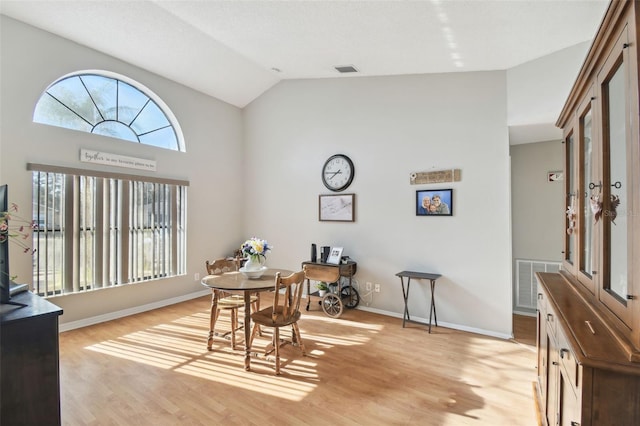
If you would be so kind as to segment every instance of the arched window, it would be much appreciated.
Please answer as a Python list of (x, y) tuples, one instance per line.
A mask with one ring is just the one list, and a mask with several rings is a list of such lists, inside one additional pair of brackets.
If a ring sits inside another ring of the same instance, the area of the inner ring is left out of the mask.
[(185, 151), (182, 133), (175, 117), (163, 101), (142, 85), (125, 77), (101, 71), (85, 71), (64, 76), (49, 86), (37, 102), (33, 118), (34, 122), (77, 130), (178, 151)]

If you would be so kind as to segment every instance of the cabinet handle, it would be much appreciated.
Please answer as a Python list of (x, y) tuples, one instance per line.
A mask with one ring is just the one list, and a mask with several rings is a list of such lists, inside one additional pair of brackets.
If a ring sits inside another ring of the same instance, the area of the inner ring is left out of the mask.
[(585, 323), (588, 327), (590, 329), (591, 333), (595, 335), (596, 334), (594, 329), (591, 323), (587, 320), (586, 322), (585, 320)]
[(568, 355), (569, 351), (569, 350), (564, 348), (563, 347), (560, 351), (560, 358), (564, 359), (564, 354), (567, 353)]
[(543, 299), (543, 295), (542, 293), (538, 293), (537, 298), (538, 300), (542, 300)]
[(558, 365), (560, 364), (556, 361), (553, 361), (552, 364), (553, 365), (557, 366)]
[(571, 420), (570, 426), (580, 426), (580, 424), (578, 422), (572, 421)]
[(547, 314), (547, 320), (549, 321), (553, 321), (553, 314), (549, 314), (551, 313)]

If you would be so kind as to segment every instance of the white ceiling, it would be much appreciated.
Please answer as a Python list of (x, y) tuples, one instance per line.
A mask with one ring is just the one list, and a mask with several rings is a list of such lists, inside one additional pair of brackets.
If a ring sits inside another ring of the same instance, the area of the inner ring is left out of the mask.
[(333, 66), (354, 65), (360, 72), (349, 77), (495, 70), (503, 70), (594, 38), (609, 0), (433, 0), (411, 1), (258, 1), (76, 0), (58, 1), (0, 0), (0, 13), (101, 51), (239, 107), (243, 107), (281, 80), (342, 77)]

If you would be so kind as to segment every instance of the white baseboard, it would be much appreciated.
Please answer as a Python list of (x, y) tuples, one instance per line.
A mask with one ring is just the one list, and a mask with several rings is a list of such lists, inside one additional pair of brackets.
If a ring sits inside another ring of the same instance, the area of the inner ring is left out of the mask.
[[(59, 332), (63, 332), (72, 330), (140, 313), (205, 296), (210, 295), (209, 289), (152, 303), (93, 317), (88, 318), (81, 320), (60, 324), (59, 328)], [(509, 340), (514, 336), (501, 333), (450, 323), (439, 321), (439, 326), (452, 329), (483, 335)], [(402, 319), (403, 315), (397, 313), (368, 307), (360, 306), (355, 309)], [(428, 324), (428, 318), (413, 317), (414, 320)]]
[[(457, 324), (440, 321), (438, 321), (438, 325), (447, 328), (483, 335), (499, 338), (507, 340), (512, 339), (513, 335), (501, 333), (496, 333), (496, 332)], [(398, 313), (360, 306), (356, 309), (402, 319), (403, 315)], [(416, 321), (428, 324), (428, 318), (424, 318), (412, 316), (411, 318)]]
[(60, 324), (59, 328), (59, 332), (63, 332), (121, 318), (132, 315), (171, 305), (212, 294), (210, 290), (206, 289), (201, 291), (180, 296), (126, 309), (80, 320)]

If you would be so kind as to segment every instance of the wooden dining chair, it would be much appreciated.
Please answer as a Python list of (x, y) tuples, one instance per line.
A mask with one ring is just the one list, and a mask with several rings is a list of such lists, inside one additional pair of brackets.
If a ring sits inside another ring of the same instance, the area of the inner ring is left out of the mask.
[[(236, 331), (241, 328), (238, 321), (238, 312), (240, 308), (244, 307), (244, 295), (212, 289), (212, 301), (210, 317), (210, 333), (207, 346), (210, 351), (212, 348), (213, 336), (217, 336), (226, 338), (229, 337), (231, 341), (231, 345), (232, 349), (236, 350)], [(212, 262), (206, 261), (206, 267), (208, 275), (219, 275), (228, 272), (237, 271), (238, 265), (237, 260), (230, 260), (222, 258)], [(230, 331), (219, 334), (215, 332), (215, 325), (221, 311), (227, 311), (230, 315)], [(251, 295), (251, 303), (254, 311), (259, 311), (259, 297), (256, 295)], [(213, 303), (216, 290), (218, 293), (218, 300), (215, 308)]]
[[(305, 277), (305, 270), (291, 274), (286, 277), (281, 277), (280, 272), (277, 273), (275, 279), (275, 288), (272, 306), (267, 307), (251, 314), (251, 318), (254, 322), (250, 343), (250, 347), (260, 326), (273, 328), (273, 338), (272, 342), (273, 348), (266, 347), (265, 356), (275, 351), (275, 371), (276, 375), (280, 375), (280, 347), (285, 344), (290, 343), (296, 345), (301, 349), (303, 356), (306, 354), (297, 323), (301, 316), (300, 303), (304, 285)], [(292, 326), (291, 341), (285, 341), (280, 339), (279, 329), (286, 326)]]

